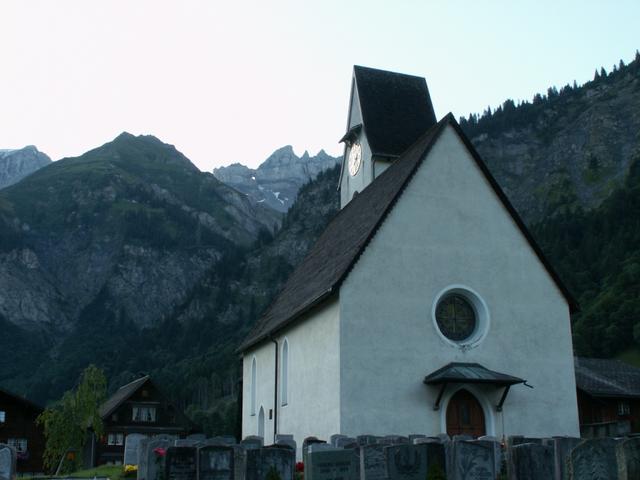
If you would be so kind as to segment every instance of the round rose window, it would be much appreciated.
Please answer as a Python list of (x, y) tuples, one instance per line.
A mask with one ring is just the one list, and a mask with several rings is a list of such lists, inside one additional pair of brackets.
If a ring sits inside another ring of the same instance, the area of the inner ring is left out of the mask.
[(453, 341), (464, 341), (473, 335), (476, 330), (477, 323), (476, 312), (470, 302), (464, 296), (457, 294), (450, 294), (443, 297), (437, 305), (435, 314), (438, 327), (444, 336)]

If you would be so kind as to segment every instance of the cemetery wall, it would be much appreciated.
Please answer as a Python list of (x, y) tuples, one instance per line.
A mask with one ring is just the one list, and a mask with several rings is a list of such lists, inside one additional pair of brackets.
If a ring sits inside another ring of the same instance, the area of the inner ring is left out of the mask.
[[(444, 432), (447, 397), (440, 411), (432, 411), (439, 389), (425, 386), (422, 381), (426, 375), (450, 362), (477, 362), (490, 369), (526, 379), (534, 388), (518, 385), (512, 387), (501, 414), (494, 413), (502, 389), (476, 389), (479, 399), (496, 423), (487, 425), (487, 433), (522, 434), (531, 436), (578, 435), (579, 429), (568, 305), (553, 281), (451, 127), (447, 127), (342, 286), (340, 292), (341, 342), (341, 406), (340, 433), (407, 434), (417, 431)], [(445, 340), (436, 328), (432, 312), (437, 295), (451, 285), (468, 286), (486, 302), (488, 313), (486, 336), (466, 349)]]

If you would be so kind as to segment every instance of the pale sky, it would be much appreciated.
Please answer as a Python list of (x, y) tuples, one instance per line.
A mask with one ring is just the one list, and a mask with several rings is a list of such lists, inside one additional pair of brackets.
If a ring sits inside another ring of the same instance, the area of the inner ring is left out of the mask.
[(640, 46), (640, 1), (478, 1), (424, 1), (325, 0), (319, 1), (107, 0), (0, 0), (0, 148), (18, 148), (31, 143), (55, 159), (78, 155), (111, 140), (121, 132), (151, 134), (177, 147), (203, 171), (236, 162), (256, 167), (275, 149), (290, 143), (299, 155), (306, 149), (313, 155), (321, 148), (336, 155), (342, 152), (337, 142), (344, 133), (352, 67), (357, 64), (426, 77), (438, 119), (451, 110), (457, 117), (498, 105), (507, 98), (528, 99), (552, 85), (589, 81), (601, 65), (608, 70), (622, 58), (627, 64)]

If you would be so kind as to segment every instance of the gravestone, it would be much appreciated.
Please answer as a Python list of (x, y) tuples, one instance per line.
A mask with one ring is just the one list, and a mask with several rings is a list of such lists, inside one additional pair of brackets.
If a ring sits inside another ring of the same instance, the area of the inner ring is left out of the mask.
[(276, 435), (277, 439), (276, 440), (276, 445), (280, 446), (284, 446), (293, 449), (295, 452), (298, 446), (293, 438), (293, 435)]
[(354, 438), (345, 436), (345, 437), (338, 438), (336, 441), (335, 446), (339, 448), (354, 448), (358, 447), (357, 440)]
[[(496, 465), (496, 457), (494, 448), (484, 442), (479, 442), (463, 440), (457, 440), (452, 443), (451, 450), (451, 469), (447, 470), (447, 478), (454, 480), (492, 480), (496, 478), (499, 470), (499, 465)], [(452, 472), (449, 476), (449, 470)]]
[(355, 438), (359, 446), (375, 444), (379, 441), (378, 440), (379, 437), (372, 435), (359, 435)]
[(359, 454), (360, 462), (360, 480), (385, 480), (387, 477), (385, 457), (384, 451), (385, 445), (380, 444), (361, 445)]
[(509, 452), (510, 459), (509, 463), (512, 469), (509, 473), (509, 478), (516, 480), (529, 480), (552, 479), (554, 475), (554, 452), (551, 446), (532, 443), (525, 443), (514, 446)]
[(280, 480), (293, 480), (295, 465), (295, 451), (288, 448), (262, 448), (258, 449), (247, 450), (246, 457), (245, 480), (264, 480), (271, 469), (275, 469), (279, 476)]
[(246, 449), (239, 445), (233, 445), (234, 457), (234, 480), (244, 480), (245, 476), (246, 464)]
[(197, 448), (186, 446), (172, 446), (167, 449), (165, 463), (165, 480), (197, 480)]
[(323, 449), (311, 448), (308, 454), (308, 464), (305, 464), (305, 478), (309, 475), (308, 480), (351, 480), (356, 478), (357, 469), (356, 464), (356, 457), (352, 449), (337, 449), (339, 448)]
[(615, 440), (608, 438), (596, 439), (585, 440), (573, 449), (570, 453), (568, 461), (568, 478), (572, 480), (582, 480), (586, 479), (593, 480), (615, 479), (617, 475), (616, 450), (616, 444)]
[(198, 449), (198, 471), (197, 480), (234, 480), (234, 448), (227, 446), (205, 446)]
[(257, 449), (262, 448), (264, 444), (263, 441), (263, 437), (257, 436), (248, 436), (240, 442), (241, 446), (247, 450), (252, 449)]
[(338, 434), (334, 434), (330, 436), (328, 444), (329, 442), (332, 446), (337, 447), (338, 445), (337, 443), (339, 439), (346, 438), (348, 437), (346, 435)]
[(16, 454), (15, 450), (7, 445), (0, 444), (0, 480), (14, 480), (16, 473)]
[(303, 448), (303, 462), (305, 466), (305, 480), (310, 480), (313, 478), (313, 474), (309, 466), (311, 461), (310, 458), (311, 453), (315, 453), (323, 451), (333, 451), (340, 450), (335, 447), (325, 442), (319, 442), (317, 443), (313, 443), (307, 444), (307, 446)]
[(306, 437), (303, 442), (302, 450), (303, 462), (306, 466), (308, 452), (311, 445), (320, 445), (331, 446), (325, 442), (315, 437)]
[(173, 440), (163, 439), (158, 439), (155, 437), (150, 439), (142, 440), (139, 447), (139, 461), (137, 475), (138, 480), (159, 480), (161, 472), (164, 472), (166, 450), (171, 446)]
[(554, 473), (553, 480), (566, 480), (568, 477), (567, 468), (567, 464), (570, 452), (574, 448), (582, 441), (580, 438), (570, 437), (556, 437), (549, 439), (543, 439), (543, 445), (548, 445), (553, 448), (554, 456)]
[(140, 441), (144, 439), (149, 438), (146, 435), (134, 433), (126, 435), (125, 439), (124, 454), (124, 465), (138, 465), (138, 450)]
[(640, 479), (640, 438), (631, 438), (620, 442), (616, 446), (616, 452), (618, 468), (618, 480), (625, 480)]
[(446, 455), (445, 444), (433, 440), (428, 442), (424, 442), (420, 445), (426, 449), (427, 462), (428, 466), (428, 471), (433, 465), (437, 466), (442, 472), (446, 472), (447, 465), (446, 464)]
[(384, 452), (387, 476), (388, 480), (425, 480), (428, 466), (427, 463), (427, 451), (424, 445), (416, 445), (402, 444), (385, 447)]

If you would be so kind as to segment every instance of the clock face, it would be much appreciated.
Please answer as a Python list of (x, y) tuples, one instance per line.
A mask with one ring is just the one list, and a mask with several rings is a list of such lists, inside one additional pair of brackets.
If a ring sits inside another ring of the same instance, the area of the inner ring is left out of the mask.
[(355, 176), (358, 172), (360, 167), (362, 158), (361, 151), (361, 147), (359, 143), (354, 143), (351, 147), (349, 154), (349, 172), (351, 176)]

